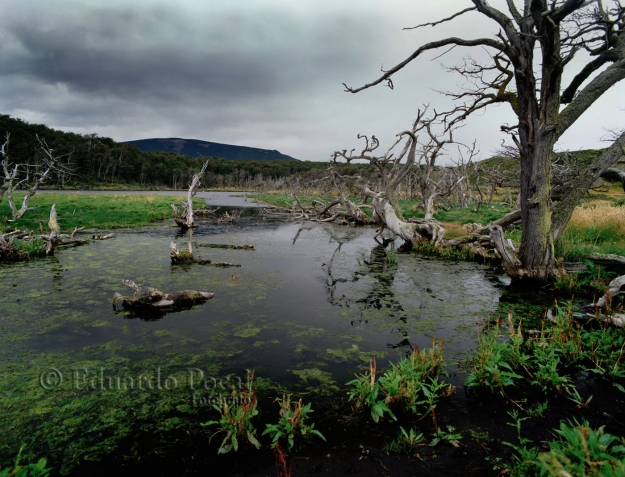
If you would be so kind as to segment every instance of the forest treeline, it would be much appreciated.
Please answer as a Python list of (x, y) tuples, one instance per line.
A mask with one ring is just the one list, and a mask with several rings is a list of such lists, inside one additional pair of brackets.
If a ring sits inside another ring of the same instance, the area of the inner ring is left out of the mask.
[[(228, 187), (279, 188), (284, 179), (301, 178), (307, 182), (325, 176), (328, 164), (324, 162), (312, 162), (281, 160), (267, 161), (231, 160), (215, 157), (193, 157), (161, 151), (145, 152), (130, 144), (117, 143), (113, 139), (92, 134), (79, 134), (56, 130), (41, 124), (31, 124), (8, 115), (0, 115), (0, 141), (3, 142), (9, 133), (8, 154), (12, 164), (34, 164), (38, 162), (38, 137), (44, 140), (57, 156), (64, 156), (63, 161), (70, 164), (74, 174), (60, 174), (45, 184), (49, 188), (102, 188), (111, 185), (146, 188), (163, 188), (186, 189), (191, 176), (200, 169), (204, 161), (210, 161), (203, 179), (206, 187)], [(350, 169), (363, 169), (359, 166), (350, 166)]]

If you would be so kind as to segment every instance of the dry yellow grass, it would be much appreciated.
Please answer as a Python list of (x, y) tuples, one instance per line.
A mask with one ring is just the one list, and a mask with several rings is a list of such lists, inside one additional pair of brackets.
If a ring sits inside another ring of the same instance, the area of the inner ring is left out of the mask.
[(451, 222), (446, 222), (441, 225), (445, 228), (445, 232), (444, 239), (451, 239), (466, 235), (467, 231), (462, 229), (462, 224), (455, 223)]
[(617, 228), (619, 233), (625, 236), (625, 206), (614, 206), (610, 201), (594, 201), (581, 208), (577, 208), (572, 215), (569, 225), (576, 228), (601, 227), (609, 226)]

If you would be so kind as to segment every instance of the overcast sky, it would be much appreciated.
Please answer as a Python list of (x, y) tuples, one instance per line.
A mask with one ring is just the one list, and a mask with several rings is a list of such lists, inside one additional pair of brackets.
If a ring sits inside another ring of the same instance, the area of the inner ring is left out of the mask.
[[(436, 60), (432, 54), (417, 60), (394, 77), (394, 91), (381, 85), (357, 94), (345, 93), (342, 83), (357, 87), (378, 77), (381, 66), (389, 68), (412, 53), (421, 43), (450, 35), (474, 38), (496, 33), (496, 27), (474, 11), (440, 27), (409, 30), (401, 28), (439, 19), (470, 5), (468, 0), (423, 1), (407, 0), (177, 0), (0, 0), (0, 113), (76, 133), (96, 133), (121, 141), (153, 137), (181, 137), (273, 149), (303, 160), (326, 161), (335, 149), (358, 147), (357, 133), (374, 134), (387, 146), (395, 135), (408, 127), (424, 103), (441, 110), (449, 106), (449, 100), (435, 90), (459, 90), (464, 80), (444, 70), (443, 65), (454, 66), (468, 50), (456, 50)], [(560, 147), (572, 149), (599, 147), (606, 128), (622, 128), (625, 123), (625, 85), (620, 83), (563, 136)], [(498, 131), (501, 123), (515, 124), (508, 106), (501, 105), (471, 119), (455, 138), (468, 143), (476, 139), (483, 159), (492, 155), (505, 137)], [(481, 50), (471, 53), (477, 58), (486, 53)]]

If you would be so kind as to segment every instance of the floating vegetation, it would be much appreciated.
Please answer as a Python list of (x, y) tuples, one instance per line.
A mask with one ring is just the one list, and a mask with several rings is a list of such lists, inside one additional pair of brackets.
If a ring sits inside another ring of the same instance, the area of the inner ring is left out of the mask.
[(236, 327), (233, 333), (235, 337), (236, 336), (244, 338), (248, 338), (256, 335), (260, 333), (262, 329), (258, 327), (254, 327), (245, 325), (245, 326)]
[(328, 395), (338, 391), (339, 389), (335, 381), (331, 372), (325, 371), (318, 368), (304, 368), (290, 371), (307, 384), (311, 392), (313, 392), (324, 395)]

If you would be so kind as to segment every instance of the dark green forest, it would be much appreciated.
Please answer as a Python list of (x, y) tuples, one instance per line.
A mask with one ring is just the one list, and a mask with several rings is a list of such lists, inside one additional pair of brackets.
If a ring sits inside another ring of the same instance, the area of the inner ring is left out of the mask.
[(186, 189), (191, 175), (200, 169), (203, 162), (209, 160), (209, 165), (203, 179), (206, 187), (260, 187), (277, 185), (286, 178), (296, 176), (308, 181), (324, 175), (327, 163), (290, 160), (256, 161), (252, 160), (233, 160), (216, 157), (192, 157), (175, 153), (158, 151), (145, 152), (130, 144), (119, 143), (108, 137), (101, 137), (96, 134), (78, 134), (56, 130), (41, 124), (30, 124), (20, 119), (13, 118), (8, 115), (0, 115), (0, 138), (3, 142), (9, 134), (8, 154), (11, 164), (23, 163), (34, 164), (38, 162), (38, 137), (44, 140), (56, 156), (62, 156), (74, 169), (73, 175), (55, 176), (44, 185), (49, 188), (131, 188), (154, 189), (163, 188)]

